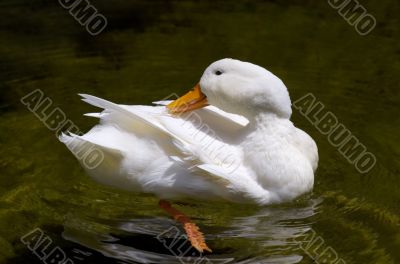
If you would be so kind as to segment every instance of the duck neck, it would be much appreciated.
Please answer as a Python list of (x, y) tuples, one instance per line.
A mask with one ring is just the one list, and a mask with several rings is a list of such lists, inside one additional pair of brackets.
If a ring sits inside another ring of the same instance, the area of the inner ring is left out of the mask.
[(281, 117), (273, 113), (263, 112), (257, 114), (250, 118), (248, 118), (249, 120), (249, 128), (254, 131), (260, 131), (271, 130), (273, 133), (275, 129), (279, 127), (286, 127), (291, 126), (289, 125), (293, 123), (287, 118)]

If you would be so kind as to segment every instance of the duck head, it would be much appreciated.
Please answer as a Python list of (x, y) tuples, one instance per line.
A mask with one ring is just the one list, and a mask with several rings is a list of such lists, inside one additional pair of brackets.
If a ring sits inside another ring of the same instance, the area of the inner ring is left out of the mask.
[(222, 59), (211, 64), (204, 72), (198, 84), (189, 92), (171, 103), (167, 107), (173, 113), (180, 113), (189, 111), (203, 107), (209, 104), (217, 107), (223, 111), (244, 116), (249, 119), (261, 113), (269, 113), (274, 114), (281, 118), (290, 118), (292, 112), (290, 98), (286, 87), (280, 79), (267, 70), (257, 65), (247, 62), (231, 59)]

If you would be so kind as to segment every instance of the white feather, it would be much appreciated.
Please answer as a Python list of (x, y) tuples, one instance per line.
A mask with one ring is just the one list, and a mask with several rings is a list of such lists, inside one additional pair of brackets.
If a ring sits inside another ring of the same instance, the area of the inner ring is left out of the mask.
[[(85, 168), (85, 159), (75, 149), (85, 152), (94, 147), (104, 155), (104, 160), (95, 168), (86, 168), (87, 172), (96, 180), (101, 183), (132, 191), (152, 193), (164, 199), (179, 199), (183, 197), (190, 197), (200, 199), (223, 199), (235, 202), (265, 204), (270, 204), (292, 199), (312, 189), (314, 176), (313, 171), (317, 168), (318, 155), (315, 143), (306, 133), (294, 127), (290, 120), (290, 100), (285, 86), (276, 76), (259, 66), (229, 59), (225, 59), (214, 63), (206, 69), (200, 83), (202, 89), (210, 103), (216, 104), (198, 110), (178, 115), (169, 114), (165, 106), (172, 101), (163, 101), (153, 102), (157, 106), (119, 105), (91, 95), (81, 94), (83, 101), (103, 109), (102, 113), (90, 113), (85, 116), (100, 118), (100, 123), (82, 136), (61, 134), (60, 139), (77, 157)], [(217, 69), (223, 73), (220, 77), (214, 74)]]

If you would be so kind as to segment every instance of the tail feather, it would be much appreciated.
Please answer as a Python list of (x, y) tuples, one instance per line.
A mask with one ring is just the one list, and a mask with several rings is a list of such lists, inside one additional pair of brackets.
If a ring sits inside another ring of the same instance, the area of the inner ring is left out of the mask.
[(105, 109), (111, 109), (118, 110), (117, 104), (111, 102), (101, 98), (94, 96), (86, 94), (79, 94), (83, 99), (81, 100), (88, 103), (94, 106)]
[(108, 115), (108, 113), (87, 113), (83, 115), (85, 116), (99, 118), (101, 118)]
[(83, 94), (78, 94), (84, 98), (82, 100), (92, 105), (106, 110), (110, 110), (122, 113), (134, 119), (144, 122), (157, 129), (173, 137), (173, 135), (169, 132), (153, 118), (147, 113), (138, 109), (133, 109), (128, 107), (124, 105), (119, 105), (111, 102), (91, 95)]

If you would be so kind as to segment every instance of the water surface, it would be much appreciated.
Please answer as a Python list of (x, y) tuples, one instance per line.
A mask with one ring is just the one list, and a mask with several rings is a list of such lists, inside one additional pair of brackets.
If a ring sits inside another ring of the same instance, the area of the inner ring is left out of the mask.
[(81, 114), (97, 110), (81, 101), (77, 93), (88, 93), (123, 104), (146, 104), (167, 97), (173, 92), (181, 94), (197, 83), (205, 67), (217, 58), (232, 57), (262, 65), (283, 79), (294, 101), (310, 92), (378, 158), (375, 167), (366, 174), (359, 173), (304, 116), (294, 109), (292, 118), (295, 124), (313, 137), (319, 146), (320, 160), (313, 192), (291, 203), (272, 207), (253, 207), (223, 203), (187, 202), (176, 206), (194, 218), (205, 233), (213, 253), (205, 257), (213, 263), (314, 263), (315, 254), (303, 248), (312, 233), (323, 240), (322, 249), (330, 247), (347, 263), (400, 263), (399, 206), (400, 202), (399, 159), (399, 74), (400, 68), (399, 29), (399, 3), (395, 1), (362, 1), (363, 5), (377, 18), (377, 27), (367, 36), (361, 36), (324, 1), (111, 1), (90, 1), (109, 20), (108, 28), (94, 38), (55, 1), (35, 0), (5, 0), (0, 3), (0, 79), (1, 83), (0, 106), (0, 257), (3, 263), (43, 263), (20, 241), (20, 237), (38, 227), (76, 263), (176, 263), (180, 260), (190, 262), (195, 261), (191, 250), (180, 259), (175, 257), (177, 248), (167, 249), (157, 237), (172, 227), (181, 228), (159, 209), (155, 197), (124, 192), (98, 185), (92, 181), (65, 147), (45, 125), (20, 102), (21, 97), (38, 88), (84, 132), (97, 122)]

